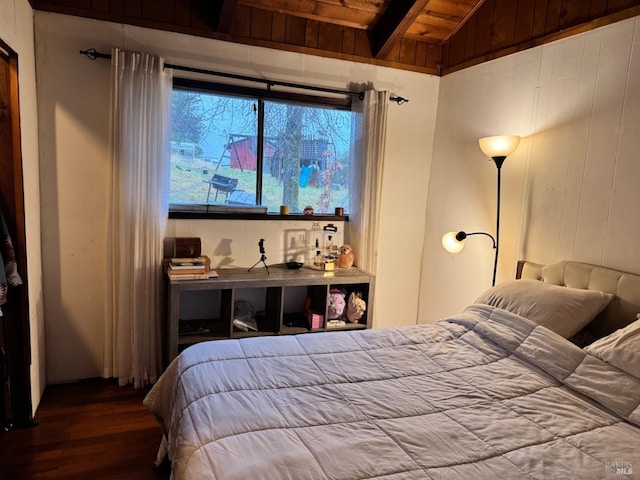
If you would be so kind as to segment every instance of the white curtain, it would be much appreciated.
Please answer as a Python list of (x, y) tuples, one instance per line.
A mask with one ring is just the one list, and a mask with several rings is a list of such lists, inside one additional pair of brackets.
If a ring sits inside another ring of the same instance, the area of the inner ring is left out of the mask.
[(164, 70), (164, 59), (141, 53), (125, 52), (114, 48), (112, 52), (111, 73), (111, 113), (110, 150), (111, 178), (107, 280), (108, 289), (104, 357), (104, 377), (116, 377), (120, 385), (131, 384), (138, 388), (154, 382), (161, 371), (161, 332), (164, 307), (162, 300), (162, 270), (163, 244), (168, 208), (168, 182), (171, 74)]
[(358, 156), (361, 163), (359, 168), (354, 169), (353, 194), (353, 200), (349, 214), (349, 240), (354, 250), (356, 265), (371, 273), (375, 274), (377, 269), (382, 177), (386, 139), (387, 113), (390, 95), (388, 91), (367, 90), (362, 103), (362, 135), (361, 152)]

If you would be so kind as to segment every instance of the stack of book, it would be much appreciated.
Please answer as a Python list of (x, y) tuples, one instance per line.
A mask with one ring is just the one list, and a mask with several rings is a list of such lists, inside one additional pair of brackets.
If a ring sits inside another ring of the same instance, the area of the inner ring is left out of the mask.
[(216, 273), (210, 270), (210, 259), (206, 256), (199, 256), (201, 257), (185, 258), (171, 258), (168, 264), (167, 271), (169, 278), (173, 280), (186, 280), (205, 279), (217, 276)]

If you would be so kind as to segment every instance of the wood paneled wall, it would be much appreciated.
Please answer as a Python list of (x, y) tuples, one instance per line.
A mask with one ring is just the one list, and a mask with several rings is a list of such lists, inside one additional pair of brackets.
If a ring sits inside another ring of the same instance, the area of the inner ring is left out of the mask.
[(588, 30), (629, 17), (640, 15), (640, 0), (485, 0), (474, 14), (443, 46), (441, 74), (446, 74), (466, 67)]

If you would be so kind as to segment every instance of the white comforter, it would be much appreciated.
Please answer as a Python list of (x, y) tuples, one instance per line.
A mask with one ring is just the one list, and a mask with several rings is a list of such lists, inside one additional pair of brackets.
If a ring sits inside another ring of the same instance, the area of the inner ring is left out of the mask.
[(459, 315), (433, 324), (397, 328), (208, 342), (192, 346), (175, 359), (145, 399), (145, 404), (158, 418), (165, 430), (174, 480), (191, 479), (337, 479), (347, 480), (370, 479), (402, 480), (425, 479), (603, 479), (640, 478), (640, 381), (590, 356), (548, 330), (505, 311), (482, 305), (472, 305)]

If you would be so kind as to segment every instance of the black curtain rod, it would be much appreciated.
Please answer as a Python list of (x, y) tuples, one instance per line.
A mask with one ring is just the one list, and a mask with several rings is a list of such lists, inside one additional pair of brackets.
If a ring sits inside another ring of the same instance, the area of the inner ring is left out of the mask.
[[(348, 96), (357, 96), (361, 101), (364, 97), (364, 92), (354, 92), (307, 85), (278, 81), (214, 71), (210, 70), (165, 63), (165, 68), (222, 77), (235, 79), (266, 84), (268, 91), (274, 86), (279, 86), (293, 88), (310, 90), (320, 92), (336, 94)], [(102, 53), (93, 48), (85, 50), (80, 50), (80, 54), (87, 56), (90, 60), (95, 60), (99, 58), (106, 59), (111, 59), (111, 54)], [(400, 105), (410, 100), (397, 96), (391, 96), (390, 100)]]

